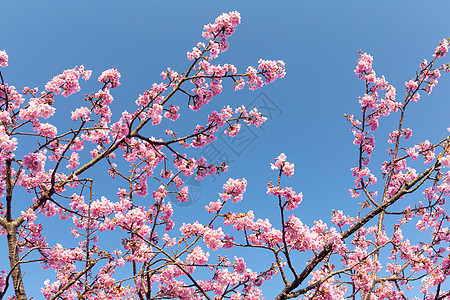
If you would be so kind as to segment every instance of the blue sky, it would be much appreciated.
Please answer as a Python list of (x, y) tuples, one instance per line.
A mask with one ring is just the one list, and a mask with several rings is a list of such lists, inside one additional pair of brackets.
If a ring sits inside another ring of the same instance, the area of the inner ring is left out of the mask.
[[(205, 123), (207, 114), (228, 104), (234, 107), (262, 102), (272, 105), (274, 115), (263, 128), (250, 132), (251, 142), (237, 148), (228, 141), (219, 139), (216, 150), (226, 154), (232, 162), (228, 173), (197, 184), (202, 193), (193, 205), (178, 208), (175, 219), (178, 225), (204, 213), (203, 206), (216, 198), (227, 177), (248, 179), (248, 190), (237, 210), (253, 209), (258, 217), (276, 219), (273, 199), (266, 195), (267, 181), (276, 181), (276, 172), (270, 170), (270, 162), (283, 151), (296, 166), (295, 176), (284, 182), (305, 196), (296, 213), (307, 225), (319, 218), (329, 223), (331, 209), (343, 209), (349, 213), (358, 211), (357, 200), (350, 198), (348, 191), (353, 182), (350, 169), (357, 164), (357, 148), (352, 143), (353, 137), (342, 114), (348, 113), (357, 115), (359, 111), (358, 97), (364, 94), (364, 83), (353, 74), (360, 49), (374, 56), (374, 69), (396, 87), (398, 100), (404, 95), (404, 82), (411, 79), (423, 58), (430, 58), (439, 41), (450, 36), (450, 20), (445, 12), (450, 11), (450, 3), (446, 1), (285, 1), (152, 1), (22, 1), (3, 3), (2, 8), (0, 49), (9, 52), (9, 66), (2, 71), (6, 81), (20, 89), (26, 86), (43, 88), (46, 82), (64, 70), (82, 64), (93, 71), (92, 80), (82, 84), (82, 91), (67, 99), (59, 96), (56, 108), (61, 108), (61, 124), (69, 116), (70, 108), (79, 106), (85, 93), (97, 92), (99, 86), (96, 80), (103, 70), (116, 67), (122, 75), (120, 87), (114, 90), (113, 119), (124, 109), (133, 112), (135, 99), (154, 82), (161, 83), (160, 72), (168, 67), (183, 72), (188, 65), (186, 54), (200, 40), (203, 25), (212, 22), (221, 13), (236, 10), (241, 14), (242, 22), (230, 40), (230, 49), (221, 55), (217, 63), (231, 63), (244, 72), (248, 65), (256, 66), (259, 59), (283, 59), (286, 63), (286, 77), (258, 91), (232, 91), (230, 82), (224, 84), (224, 92), (196, 114), (188, 113), (176, 126), (181, 129)], [(421, 101), (410, 108), (406, 123), (413, 131), (412, 142), (440, 139), (447, 134), (449, 108), (450, 78), (443, 76), (431, 96), (423, 96)], [(395, 114), (382, 123), (375, 141), (376, 145), (372, 168), (378, 172), (380, 163), (387, 158), (387, 133), (398, 118)], [(98, 183), (96, 195), (109, 195), (106, 186)], [(39, 281), (27, 286), (35, 291), (43, 283)], [(273, 289), (267, 288), (267, 298), (272, 297)]]

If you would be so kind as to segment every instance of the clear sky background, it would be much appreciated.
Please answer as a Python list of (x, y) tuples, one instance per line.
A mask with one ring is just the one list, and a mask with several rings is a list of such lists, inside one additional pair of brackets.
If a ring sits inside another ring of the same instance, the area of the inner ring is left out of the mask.
[[(359, 49), (374, 56), (374, 69), (396, 87), (398, 100), (405, 94), (404, 82), (412, 78), (423, 58), (430, 59), (439, 41), (450, 36), (450, 1), (363, 1), (359, 0), (339, 1), (61, 1), (4, 1), (0, 21), (0, 50), (7, 50), (10, 65), (2, 71), (6, 81), (21, 90), (24, 86), (43, 88), (46, 82), (64, 70), (82, 64), (93, 71), (92, 80), (82, 83), (82, 91), (68, 98), (56, 97), (61, 114), (54, 118), (63, 125), (70, 115), (70, 108), (80, 106), (85, 93), (96, 92), (100, 87), (96, 80), (103, 70), (116, 67), (122, 75), (120, 88), (114, 89), (113, 120), (117, 120), (122, 110), (134, 111), (136, 97), (154, 83), (161, 83), (160, 72), (169, 67), (183, 73), (188, 65), (186, 54), (199, 41), (204, 41), (201, 34), (204, 25), (212, 22), (221, 13), (236, 10), (241, 13), (242, 22), (230, 40), (230, 47), (215, 63), (232, 63), (243, 73), (249, 65), (257, 67), (259, 58), (285, 60), (287, 74), (285, 78), (254, 92), (247, 90), (233, 92), (231, 82), (225, 82), (223, 92), (197, 114), (186, 113), (175, 128), (180, 130), (206, 123), (206, 115), (229, 104), (233, 107), (255, 103), (269, 103), (273, 109), (271, 118), (264, 127), (248, 134), (254, 138), (244, 146), (230, 145), (229, 141), (219, 139), (215, 149), (231, 160), (229, 173), (195, 184), (202, 194), (187, 207), (178, 207), (175, 212), (177, 225), (205, 217), (204, 205), (216, 199), (227, 177), (248, 179), (248, 191), (235, 210), (253, 209), (257, 217), (272, 218), (276, 225), (275, 199), (266, 195), (267, 182), (276, 180), (277, 173), (270, 170), (270, 162), (283, 151), (296, 166), (295, 176), (283, 182), (304, 195), (304, 200), (295, 213), (308, 226), (318, 219), (329, 223), (332, 209), (343, 209), (349, 214), (358, 210), (357, 200), (350, 198), (348, 191), (353, 182), (350, 169), (357, 165), (357, 147), (352, 144), (353, 137), (343, 114), (359, 114), (358, 97), (364, 94), (364, 83), (354, 75)], [(423, 95), (420, 102), (410, 106), (405, 126), (413, 129), (412, 142), (436, 141), (447, 134), (446, 128), (450, 126), (450, 77), (444, 75), (430, 97)], [(387, 134), (398, 119), (397, 114), (382, 121), (377, 137), (372, 169), (378, 174), (380, 163), (387, 158)], [(30, 282), (30, 272), (25, 279), (29, 295), (40, 299), (39, 288), (48, 275)], [(106, 184), (96, 184), (97, 195), (114, 195)], [(274, 286), (267, 286), (265, 290), (268, 300), (278, 291)], [(0, 247), (0, 255), (5, 258), (6, 250), (4, 243)], [(49, 241), (59, 240), (49, 231)], [(167, 121), (161, 125), (162, 130), (172, 125)], [(178, 105), (185, 106), (185, 99), (178, 98)]]

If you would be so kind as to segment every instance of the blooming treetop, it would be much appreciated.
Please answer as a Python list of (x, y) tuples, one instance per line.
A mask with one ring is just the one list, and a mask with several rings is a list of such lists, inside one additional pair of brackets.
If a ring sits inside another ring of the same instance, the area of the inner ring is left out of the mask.
[[(396, 102), (396, 89), (373, 71), (373, 57), (361, 52), (355, 72), (365, 83), (366, 91), (360, 99), (361, 116), (346, 115), (355, 138), (353, 142), (359, 149), (357, 164), (352, 170), (356, 185), (349, 190), (353, 198), (363, 197), (359, 214), (353, 217), (345, 215), (342, 210), (333, 211), (330, 226), (318, 219), (312, 227), (302, 223), (299, 211), (293, 212), (302, 202), (303, 194), (281, 185), (282, 176), (294, 176), (294, 166), (282, 152), (270, 167), (278, 173), (276, 184), (268, 183), (267, 191), (280, 213), (279, 219), (258, 219), (253, 211), (235, 212), (232, 204), (241, 201), (247, 188), (247, 179), (228, 179), (217, 201), (210, 202), (205, 208), (211, 217), (208, 222), (185, 223), (177, 228), (172, 218), (175, 211), (166, 196), (173, 193), (180, 202), (188, 201), (189, 192), (180, 175), (193, 176), (198, 180), (227, 170), (228, 166), (211, 164), (202, 157), (189, 157), (184, 148), (201, 148), (215, 141), (217, 131), (222, 130), (231, 137), (238, 135), (242, 125), (259, 126), (267, 119), (255, 108), (225, 106), (219, 111), (214, 111), (188, 135), (181, 135), (167, 127), (162, 137), (148, 136), (142, 128), (165, 125), (182, 118), (182, 111), (173, 98), (176, 93), (187, 96), (186, 106), (196, 112), (222, 92), (224, 80), (232, 80), (236, 91), (247, 85), (254, 90), (285, 76), (284, 62), (260, 60), (257, 68), (250, 67), (242, 74), (232, 64), (216, 65), (212, 61), (229, 48), (228, 40), (240, 22), (240, 13), (232, 12), (218, 17), (215, 22), (204, 27), (203, 36), (206, 40), (197, 44), (187, 55), (190, 65), (184, 73), (169, 69), (161, 73), (162, 80), (140, 94), (133, 112), (122, 111), (119, 119), (113, 122), (110, 105), (114, 100), (113, 89), (120, 85), (121, 74), (114, 68), (104, 71), (98, 78), (99, 90), (85, 96), (83, 104), (71, 112), (72, 130), (60, 133), (56, 125), (46, 121), (56, 113), (54, 101), (65, 101), (58, 96), (71, 97), (80, 90), (80, 79), (88, 80), (93, 74), (83, 66), (66, 70), (49, 81), (42, 92), (26, 87), (21, 92), (6, 82), (1, 71), (0, 100), (0, 195), (0, 232), (6, 238), (10, 267), (0, 274), (0, 299), (27, 299), (26, 282), (30, 278), (21, 272), (27, 263), (40, 263), (43, 269), (54, 269), (55, 278), (44, 282), (41, 290), (45, 299), (263, 299), (262, 286), (266, 280), (280, 280), (282, 286), (276, 299), (340, 299), (360, 297), (364, 299), (405, 299), (410, 288), (416, 285), (426, 299), (450, 299), (450, 292), (441, 286), (450, 272), (448, 216), (444, 205), (450, 186), (450, 137), (432, 143), (427, 140), (417, 145), (403, 146), (413, 132), (402, 125), (407, 105), (419, 100), (421, 91), (430, 94), (442, 72), (448, 72), (448, 65), (436, 65), (448, 50), (448, 40), (441, 41), (430, 62), (424, 60), (415, 78), (406, 82), (406, 96), (402, 102)], [(400, 116), (399, 125), (389, 136), (391, 159), (382, 164), (383, 189), (379, 193), (371, 188), (378, 180), (369, 161), (375, 147), (374, 136), (381, 118), (395, 113)], [(116, 199), (94, 198), (94, 179), (87, 177), (87, 170), (100, 167), (103, 160), (109, 167), (106, 173), (118, 183)], [(76, 246), (47, 242), (42, 221), (45, 217), (68, 223)], [(229, 258), (225, 255), (230, 248), (257, 248), (271, 254), (274, 259), (253, 267), (247, 264), (244, 257)], [(418, 243), (403, 236), (402, 228), (413, 222), (425, 238)], [(118, 229), (121, 241), (112, 250), (102, 245), (103, 234)], [(425, 197), (423, 202), (405, 202), (409, 194), (423, 190)], [(423, 156), (426, 167), (416, 170), (407, 164)], [(295, 261), (297, 251), (312, 255), (306, 263)], [(0, 50), (0, 66), (8, 67), (8, 54)], [(29, 135), (37, 141), (37, 147), (23, 141)], [(147, 183), (153, 179), (159, 187), (151, 191)], [(29, 198), (25, 200), (19, 190), (30, 191)], [(146, 205), (140, 205), (139, 197), (146, 197)], [(89, 159), (83, 158), (80, 154), (89, 150)], [(368, 223), (373, 219), (378, 219), (376, 226)], [(26, 207), (17, 214), (16, 207)]]

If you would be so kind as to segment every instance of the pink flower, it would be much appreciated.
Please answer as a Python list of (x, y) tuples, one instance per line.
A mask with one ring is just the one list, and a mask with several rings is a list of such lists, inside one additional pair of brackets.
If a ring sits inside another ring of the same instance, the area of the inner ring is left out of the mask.
[(75, 152), (73, 152), (70, 157), (69, 160), (69, 165), (68, 163), (67, 168), (71, 169), (75, 169), (80, 164), (79, 161), (79, 154)]
[[(45, 89), (49, 92), (54, 92), (56, 95), (60, 93), (65, 97), (67, 97), (79, 91), (80, 89), (79, 83), (78, 81), (81, 74), (86, 81), (90, 77), (91, 71), (85, 70), (83, 65), (82, 67), (77, 67), (63, 71), (63, 73), (54, 77), (51, 81), (46, 84)], [(63, 90), (61, 93), (61, 89)]]
[(109, 91), (110, 90), (106, 88), (103, 90), (99, 90), (95, 95), (94, 93), (94, 97), (98, 99), (102, 105), (109, 105), (113, 102), (114, 98), (112, 96)]
[(225, 235), (220, 227), (216, 230), (207, 227), (204, 229), (203, 236), (203, 240), (207, 247), (213, 250), (218, 250), (218, 249), (223, 247), (224, 243), (220, 240), (225, 237)]
[(249, 87), (250, 90), (255, 90), (262, 87), (264, 84), (261, 78), (257, 74), (257, 70), (250, 66), (247, 69), (247, 75)]
[(411, 80), (407, 82), (405, 82), (405, 87), (406, 85), (407, 90), (416, 90), (418, 87), (418, 83), (416, 81), (412, 80)]
[(215, 202), (211, 202), (210, 201), (209, 206), (205, 206), (205, 208), (209, 213), (213, 213), (218, 211), (223, 207), (223, 203), (220, 199)]
[(410, 128), (406, 128), (404, 131), (406, 141), (407, 140), (412, 136), (412, 130)]
[(81, 120), (85, 122), (89, 120), (90, 110), (86, 107), (79, 107), (81, 108), (77, 108), (76, 110), (71, 112), (71, 118), (74, 122), (75, 121), (79, 118), (81, 118)]
[(229, 200), (231, 197), (233, 202), (238, 202), (242, 200), (243, 198), (243, 193), (246, 191), (247, 181), (244, 177), (244, 179), (231, 179), (231, 178), (223, 185), (224, 193), (219, 194), (221, 198), (225, 201)]
[(283, 153), (282, 153), (274, 160), (276, 161), (275, 164), (271, 164), (271, 168), (272, 170), (279, 169), (287, 176), (289, 177), (293, 175), (294, 173), (294, 164), (289, 162), (286, 162), (286, 155)]
[(235, 261), (233, 265), (234, 268), (237, 273), (242, 274), (245, 272), (246, 268), (246, 264), (243, 257), (239, 257), (238, 259), (236, 256), (234, 257)]
[(8, 66), (8, 56), (6, 52), (6, 51), (2, 50), (4, 51), (0, 51), (0, 66), (4, 67)]
[(24, 157), (23, 162), (24, 165), (33, 173), (39, 173), (43, 171), (45, 166), (46, 156), (40, 152), (38, 153), (30, 153)]
[(258, 127), (260, 126), (268, 119), (262, 115), (263, 114), (259, 112), (257, 108), (253, 108), (248, 114), (248, 118), (244, 120), (247, 124), (248, 125), (252, 124)]
[(240, 76), (239, 81), (235, 81), (234, 84), (235, 84), (234, 91), (237, 91), (243, 89), (243, 88), (245, 85), (245, 80), (241, 77)]
[(119, 80), (121, 76), (121, 75), (117, 70), (116, 68), (112, 68), (102, 72), (98, 79), (98, 82), (102, 82), (107, 84), (106, 86), (110, 87), (111, 88), (115, 88), (119, 86), (120, 84)]
[[(240, 14), (236, 11), (228, 13), (229, 14), (224, 13), (215, 19), (215, 24), (209, 24), (204, 26), (204, 30), (202, 36), (207, 39), (212, 39), (216, 35), (221, 39), (222, 43), (226, 43), (226, 38), (233, 34), (237, 25), (240, 24)], [(222, 46), (221, 48), (222, 52), (224, 51)]]
[(440, 164), (445, 167), (450, 168), (450, 155), (445, 155), (447, 156), (443, 156), (439, 161)]
[(369, 74), (372, 70), (372, 67), (373, 57), (369, 55), (366, 53), (362, 54), (361, 54), (359, 60), (358, 58), (358, 63), (356, 68), (354, 72), (358, 77), (359, 78), (363, 78), (365, 74)]
[(439, 44), (437, 48), (436, 49), (435, 53), (433, 56), (437, 58), (439, 58), (444, 57), (447, 52), (448, 52), (449, 44), (449, 40), (447, 39), (443, 39)]
[(168, 118), (169, 120), (173, 121), (177, 120), (180, 116), (180, 114), (178, 114), (179, 106), (177, 106), (169, 104), (170, 110), (164, 113), (164, 117)]
[(42, 102), (45, 100), (37, 98), (32, 98), (29, 102), (28, 107), (24, 108), (19, 111), (19, 116), (23, 121), (36, 119), (41, 117), (47, 119), (54, 115), (55, 111), (55, 108), (46, 103)]
[(21, 214), (24, 219), (28, 221), (33, 222), (37, 217), (35, 213), (32, 209), (28, 209), (28, 210), (24, 212), (22, 210)]
[(187, 186), (185, 186), (179, 191), (177, 196), (176, 197), (177, 200), (181, 202), (187, 202), (189, 198), (189, 191)]
[(232, 137), (234, 137), (239, 133), (241, 126), (242, 125), (238, 123), (230, 127), (226, 130), (225, 129), (224, 133)]
[(192, 60), (197, 59), (201, 56), (201, 51), (198, 47), (194, 47), (192, 52), (187, 52), (187, 56), (188, 60)]
[(210, 255), (208, 252), (205, 254), (202, 249), (198, 246), (196, 246), (192, 251), (192, 252), (187, 255), (186, 261), (191, 264), (197, 265), (201, 265), (206, 264)]
[(285, 68), (285, 63), (281, 60), (274, 61), (264, 60), (260, 59), (258, 62), (259, 64), (258, 69), (262, 71), (265, 78), (265, 82), (263, 83), (267, 84), (270, 83), (274, 81), (278, 78), (282, 78), (286, 75)]
[(39, 135), (43, 137), (52, 138), (53, 138), (56, 136), (57, 132), (57, 128), (51, 124), (47, 123), (41, 123), (38, 128), (37, 130)]

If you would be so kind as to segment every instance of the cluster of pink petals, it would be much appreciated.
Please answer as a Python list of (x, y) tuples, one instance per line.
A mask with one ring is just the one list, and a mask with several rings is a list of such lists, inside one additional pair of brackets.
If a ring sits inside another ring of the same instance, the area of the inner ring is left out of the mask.
[(8, 66), (8, 56), (6, 52), (6, 51), (2, 50), (4, 51), (0, 51), (0, 66), (4, 67)]
[(260, 88), (265, 84), (260, 76), (258, 76), (257, 71), (256, 69), (250, 66), (247, 69), (247, 76), (248, 80), (247, 82), (249, 85), (249, 89), (251, 90), (255, 90)]
[(200, 58), (200, 57), (202, 53), (201, 48), (203, 47), (204, 49), (205, 45), (205, 44), (201, 42), (199, 42), (196, 47), (193, 47), (193, 50), (191, 52), (187, 52), (187, 56), (188, 60), (192, 60)]
[(11, 138), (11, 136), (7, 134), (6, 135), (5, 129), (4, 127), (0, 127), (0, 150), (1, 158), (6, 158), (8, 157), (3, 157), (4, 155), (12, 152), (16, 150), (18, 142), (16, 138)]
[(74, 122), (75, 121), (79, 118), (81, 118), (82, 121), (85, 122), (89, 120), (90, 110), (86, 107), (80, 107), (79, 109), (78, 107), (75, 111), (71, 112), (71, 118)]
[(113, 101), (114, 99), (110, 93), (110, 90), (106, 88), (102, 90), (100, 90), (94, 94), (94, 97), (98, 99), (102, 105), (110, 105)]
[(332, 221), (336, 226), (341, 227), (345, 225), (352, 225), (355, 221), (355, 219), (344, 215), (342, 210), (337, 210), (339, 211), (333, 211)]
[(203, 237), (204, 242), (207, 247), (213, 250), (217, 250), (224, 246), (223, 240), (225, 236), (221, 228), (215, 229), (205, 226), (201, 224), (196, 221), (192, 224), (187, 224), (183, 223), (183, 224), (180, 228), (181, 233), (185, 238), (189, 238), (193, 236), (199, 236)]
[(283, 153), (282, 153), (276, 158), (275, 159), (275, 164), (272, 164), (271, 162), (271, 169), (274, 170), (278, 169), (282, 172), (287, 176), (289, 177), (293, 175), (294, 173), (294, 169), (295, 165), (292, 163), (286, 161), (287, 156)]
[(241, 128), (241, 124), (240, 123), (236, 123), (228, 128), (228, 129), (224, 131), (224, 133), (231, 137), (235, 137), (239, 132)]
[(176, 197), (177, 200), (181, 202), (187, 202), (189, 198), (189, 190), (187, 186), (184, 186), (178, 193)]
[(242, 200), (243, 198), (243, 194), (245, 193), (247, 185), (247, 181), (244, 177), (244, 179), (232, 179), (230, 178), (223, 186), (224, 192), (219, 194), (223, 201), (228, 201), (226, 200), (232, 199), (232, 202), (238, 202)]
[(332, 230), (327, 230), (327, 225), (321, 221), (316, 221), (314, 226), (310, 228), (302, 223), (301, 220), (293, 215), (291, 215), (285, 225), (286, 229), (286, 242), (294, 248), (299, 251), (317, 251), (322, 249), (326, 243), (334, 240), (337, 246), (341, 243), (339, 234)]
[(119, 80), (121, 76), (121, 75), (117, 70), (116, 68), (112, 68), (102, 72), (98, 79), (98, 82), (102, 82), (107, 84), (107, 87), (111, 88), (115, 88), (119, 86), (120, 84)]
[(192, 252), (187, 255), (186, 261), (191, 264), (197, 265), (201, 265), (206, 264), (210, 255), (208, 252), (206, 253), (205, 254), (201, 248), (202, 247), (196, 246), (192, 251)]
[(15, 86), (11, 85), (12, 86), (5, 84), (0, 84), (0, 104), (3, 104), (5, 99), (6, 95), (4, 91), (8, 94), (9, 101), (8, 110), (6, 111), (10, 112), (18, 108), (23, 104), (24, 100), (24, 99), (23, 95), (16, 90)]
[(54, 92), (56, 95), (60, 93), (65, 97), (67, 97), (79, 91), (80, 89), (79, 83), (78, 81), (81, 75), (86, 81), (90, 78), (92, 71), (84, 69), (84, 65), (79, 67), (76, 67), (72, 69), (67, 69), (61, 74), (56, 76), (50, 81), (46, 84), (45, 89), (49, 92)]
[(49, 123), (39, 123), (39, 126), (35, 129), (34, 125), (33, 128), (33, 129), (37, 130), (39, 135), (43, 137), (52, 138), (53, 138), (56, 136), (57, 132), (57, 128), (53, 125)]
[(180, 116), (180, 114), (178, 114), (179, 106), (173, 105), (169, 105), (169, 111), (166, 111), (163, 116), (172, 121), (176, 121)]
[(30, 153), (23, 158), (23, 165), (27, 167), (31, 172), (35, 173), (39, 173), (44, 171), (45, 163), (47, 156), (40, 152), (37, 153)]
[[(347, 287), (338, 283), (332, 276), (331, 278), (312, 291), (305, 294), (305, 299), (309, 299), (316, 298), (313, 296), (319, 294), (321, 299), (327, 300), (338, 299), (345, 299), (345, 295), (347, 291)], [(316, 270), (311, 274), (313, 275), (308, 284), (312, 284), (320, 280), (329, 275), (330, 271), (325, 268), (320, 269)]]
[(174, 166), (179, 170), (177, 171), (182, 171), (186, 177), (192, 175), (197, 167), (197, 165), (196, 161), (192, 159), (188, 160), (177, 157), (174, 160)]
[(56, 246), (48, 250), (46, 254), (48, 255), (48, 266), (55, 269), (59, 269), (60, 267), (65, 266), (72, 263), (77, 260), (80, 260), (84, 258), (84, 254), (82, 249), (76, 248), (72, 250), (68, 249), (64, 249), (61, 244), (57, 244)]
[(55, 108), (44, 102), (45, 100), (46, 99), (36, 98), (31, 98), (28, 105), (24, 108), (20, 110), (19, 115), (19, 117), (23, 120), (31, 120), (39, 118), (44, 118), (46, 119), (52, 117), (55, 112)]
[(437, 58), (441, 58), (445, 56), (445, 55), (448, 51), (449, 45), (449, 39), (443, 39), (439, 44), (435, 51), (435, 53), (433, 56)]
[(228, 45), (227, 38), (231, 36), (235, 31), (235, 27), (240, 24), (240, 15), (236, 10), (227, 14), (225, 13), (216, 18), (215, 23), (206, 25), (204, 26), (204, 30), (202, 36), (207, 39), (212, 39), (216, 38), (216, 37), (220, 39), (220, 52), (224, 52), (228, 49)]
[(417, 82), (413, 80), (409, 80), (408, 82), (405, 82), (405, 84), (407, 91), (410, 90), (414, 91), (418, 88), (418, 84)]
[(150, 118), (152, 118), (152, 125), (156, 125), (160, 124), (162, 120), (162, 116), (163, 106), (162, 106), (158, 104), (154, 103), (148, 110), (147, 116)]
[(296, 194), (296, 192), (290, 187), (284, 188), (274, 187), (271, 182), (270, 184), (269, 182), (267, 189), (267, 193), (271, 195), (284, 197), (286, 199), (287, 207), (286, 205), (286, 210), (294, 210), (302, 201), (303, 196), (302, 193)]
[(258, 64), (259, 62), (258, 69), (262, 71), (265, 78), (264, 84), (273, 83), (276, 79), (284, 77), (286, 73), (285, 70), (285, 63), (281, 60), (274, 61), (259, 59)]
[(73, 152), (69, 158), (69, 165), (68, 163), (67, 168), (72, 169), (74, 169), (78, 167), (80, 163), (79, 160), (79, 154), (75, 152)]
[(362, 54), (361, 54), (359, 60), (358, 58), (358, 63), (356, 68), (354, 72), (360, 79), (364, 77), (364, 76), (372, 71), (372, 66), (373, 58), (372, 56), (367, 54), (368, 53), (364, 53)]

